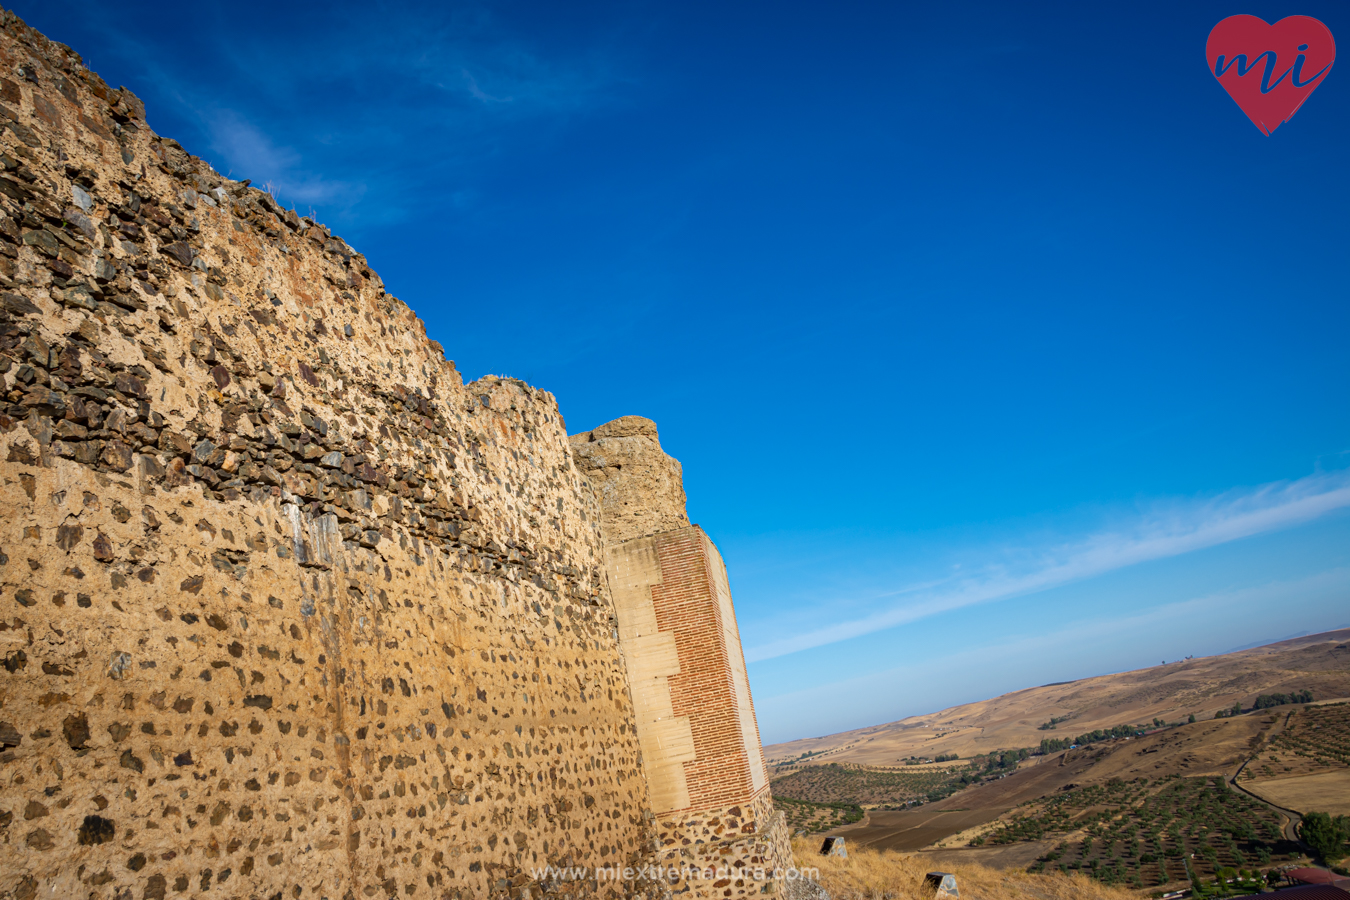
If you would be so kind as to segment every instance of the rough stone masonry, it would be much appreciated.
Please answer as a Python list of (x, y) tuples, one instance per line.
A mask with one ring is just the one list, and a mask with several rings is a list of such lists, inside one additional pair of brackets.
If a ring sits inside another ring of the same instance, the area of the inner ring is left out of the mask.
[[(687, 518), (680, 465), (662, 451), (654, 421), (628, 415), (570, 439), (577, 464), (596, 486), (599, 495), (606, 570), (633, 702), (635, 722), (652, 809), (657, 819), (657, 861), (667, 872), (680, 871), (676, 886), (699, 896), (742, 897), (760, 892), (765, 885), (757, 873), (785, 871), (793, 865), (785, 818), (773, 807), (725, 565), (711, 539)], [(748, 868), (753, 877), (737, 877)]]
[[(616, 616), (595, 489), (575, 466), (555, 398), (515, 380), (490, 378), (466, 385), (421, 323), (345, 241), (244, 182), (230, 181), (149, 128), (137, 97), (109, 87), (73, 53), (6, 13), (0, 14), (0, 720), (0, 898), (329, 897), (660, 896), (670, 885), (539, 875), (539, 867), (645, 866), (675, 832), (678, 846), (742, 847), (756, 824), (772, 820), (766, 792), (718, 823), (657, 821)], [(751, 885), (680, 885), (698, 896), (732, 896)]]

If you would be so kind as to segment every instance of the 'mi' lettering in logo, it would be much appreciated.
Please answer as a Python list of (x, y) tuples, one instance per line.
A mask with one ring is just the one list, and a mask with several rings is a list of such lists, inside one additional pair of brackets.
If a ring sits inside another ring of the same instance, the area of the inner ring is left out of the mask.
[(1324, 79), (1334, 63), (1336, 46), (1328, 28), (1319, 20), (1305, 16), (1289, 16), (1272, 25), (1253, 15), (1234, 15), (1221, 21), (1211, 30), (1206, 47), (1206, 55), (1211, 72), (1257, 128), (1267, 135), (1289, 120)]

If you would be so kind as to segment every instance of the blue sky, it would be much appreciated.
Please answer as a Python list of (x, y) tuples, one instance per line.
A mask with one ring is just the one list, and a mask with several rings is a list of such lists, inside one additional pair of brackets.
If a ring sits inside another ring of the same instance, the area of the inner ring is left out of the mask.
[(1207, 72), (1203, 49), (1210, 27), (1228, 14), (1313, 15), (1350, 41), (1350, 8), (1332, 2), (1132, 4), (1128, 12), (1086, 4), (394, 4), (190, 4), (16, 0), (16, 13), (146, 100), (151, 125), (235, 177), (272, 184), (282, 200), (336, 228), (422, 317), (467, 378), (508, 373), (555, 392), (573, 432), (627, 413), (655, 418), (667, 450), (683, 462), (692, 516), (718, 541), (730, 571), (765, 742), (864, 726), (1036, 684), (1147, 665), (1350, 623), (1350, 321), (1349, 97), (1336, 67), (1295, 117), (1265, 138)]

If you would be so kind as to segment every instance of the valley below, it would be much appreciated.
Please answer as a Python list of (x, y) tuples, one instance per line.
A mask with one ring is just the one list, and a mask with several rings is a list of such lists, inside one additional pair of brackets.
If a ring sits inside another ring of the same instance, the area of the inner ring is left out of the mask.
[[(775, 791), (798, 837), (828, 833), (869, 849), (922, 853), (940, 863), (1087, 875), (1100, 883), (1153, 892), (1198, 885), (1217, 896), (1259, 874), (1310, 859), (1295, 830), (1302, 816), (1314, 811), (1350, 815), (1350, 630), (1304, 637), (1225, 655), (1031, 689), (877, 727), (766, 748)], [(793, 816), (792, 809), (831, 809), (831, 815)]]

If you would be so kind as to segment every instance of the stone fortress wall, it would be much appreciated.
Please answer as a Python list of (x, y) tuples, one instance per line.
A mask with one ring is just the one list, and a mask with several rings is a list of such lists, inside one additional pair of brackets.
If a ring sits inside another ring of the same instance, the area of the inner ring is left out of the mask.
[(266, 193), (224, 178), (150, 130), (133, 95), (109, 89), (69, 51), (7, 16), (0, 37), (0, 304), (5, 404), (0, 415), (0, 741), (0, 896), (136, 897), (217, 892), (224, 896), (484, 896), (526, 883), (530, 865), (637, 863), (648, 856), (647, 799), (624, 670), (610, 624), (594, 494), (575, 472), (554, 398), (515, 382), (491, 379), (466, 386), (412, 313), (341, 239), (281, 208)]
[(643, 866), (669, 828), (653, 816), (639, 728), (616, 622), (596, 488), (578, 471), (554, 397), (509, 378), (465, 383), (414, 315), (344, 241), (248, 184), (229, 180), (148, 127), (141, 102), (90, 73), (77, 54), (0, 12), (0, 611), (0, 898), (198, 896), (287, 898), (605, 896), (661, 895), (659, 884), (535, 878), (535, 867)]

